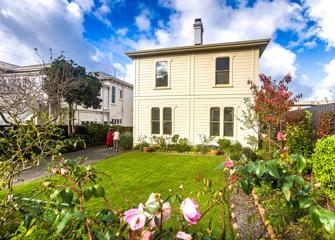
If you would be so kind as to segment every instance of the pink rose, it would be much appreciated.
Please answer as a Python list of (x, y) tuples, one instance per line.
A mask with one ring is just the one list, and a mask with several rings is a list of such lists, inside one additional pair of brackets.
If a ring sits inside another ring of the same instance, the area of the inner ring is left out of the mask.
[(151, 231), (145, 230), (144, 230), (141, 235), (141, 240), (151, 240), (152, 239), (152, 235), (153, 235)]
[(179, 239), (188, 240), (192, 240), (192, 236), (191, 235), (181, 231), (179, 231), (176, 236), (178, 240)]
[(278, 132), (277, 135), (277, 140), (279, 141), (283, 141), (284, 139), (284, 134), (282, 132)]
[(234, 166), (234, 163), (231, 161), (226, 161), (224, 164), (224, 166), (228, 169), (229, 169)]
[(131, 209), (127, 211), (124, 213), (126, 222), (127, 222), (130, 227), (131, 230), (135, 231), (143, 228), (145, 224), (146, 218), (146, 217), (144, 214), (143, 208), (145, 207), (141, 203), (137, 209)]
[(161, 220), (161, 216), (163, 215), (162, 223), (163, 222), (165, 222), (170, 219), (171, 215), (171, 207), (169, 203), (168, 202), (164, 202), (166, 203), (163, 203), (162, 208), (162, 213), (159, 213), (154, 216), (156, 217), (152, 217), (152, 218), (150, 222), (150, 226), (153, 228), (155, 228), (156, 227), (155, 218), (158, 218), (159, 223)]
[(193, 199), (187, 198), (182, 202), (180, 207), (183, 213), (185, 219), (192, 224), (196, 224), (197, 222), (201, 217), (201, 215), (198, 210), (199, 209), (198, 205)]

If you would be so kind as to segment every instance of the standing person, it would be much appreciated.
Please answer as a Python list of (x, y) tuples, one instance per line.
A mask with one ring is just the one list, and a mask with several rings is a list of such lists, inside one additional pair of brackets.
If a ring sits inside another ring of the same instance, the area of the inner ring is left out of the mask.
[(120, 137), (120, 134), (118, 130), (117, 129), (114, 133), (113, 137), (114, 147), (114, 151), (118, 151), (119, 146), (118, 145)]
[(110, 128), (107, 134), (107, 137), (106, 144), (108, 147), (108, 149), (111, 149), (113, 146), (113, 134), (114, 136), (112, 129)]

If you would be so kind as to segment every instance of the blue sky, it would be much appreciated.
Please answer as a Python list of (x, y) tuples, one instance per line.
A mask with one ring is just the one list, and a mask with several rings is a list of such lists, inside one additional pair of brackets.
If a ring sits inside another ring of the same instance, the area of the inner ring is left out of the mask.
[(42, 60), (34, 53), (34, 48), (38, 48), (39, 55), (47, 62), (50, 55), (50, 47), (55, 57), (62, 52), (90, 70), (114, 73), (132, 83), (132, 69), (131, 60), (124, 55), (124, 51), (163, 47), (167, 47), (193, 44), (193, 22), (195, 17), (201, 17), (204, 25), (204, 42), (208, 43), (267, 38), (273, 39), (261, 58), (261, 71), (278, 79), (290, 72), (294, 79), (292, 87), (296, 93), (303, 92), (305, 99), (333, 99), (334, 95), (328, 90), (335, 89), (335, 0), (275, 0), (271, 1), (263, 0), (204, 0), (200, 1), (190, 0), (165, 0), (150, 1), (116, 0), (0, 0), (0, 60), (20, 65), (34, 64)]

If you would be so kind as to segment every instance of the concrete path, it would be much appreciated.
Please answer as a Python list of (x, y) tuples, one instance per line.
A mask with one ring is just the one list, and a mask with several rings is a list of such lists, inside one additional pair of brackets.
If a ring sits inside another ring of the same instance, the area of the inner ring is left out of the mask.
[[(75, 159), (79, 157), (87, 158), (87, 160), (84, 164), (92, 163), (111, 157), (116, 155), (118, 153), (108, 149), (107, 148), (106, 146), (97, 146), (95, 147), (91, 147), (84, 150), (64, 154), (65, 159)], [(21, 174), (17, 176), (16, 180), (14, 180), (14, 185), (19, 185), (39, 179), (48, 175), (49, 173), (47, 169), (48, 165), (50, 162), (50, 160), (46, 160), (42, 162), (41, 161), (40, 166), (25, 170)]]

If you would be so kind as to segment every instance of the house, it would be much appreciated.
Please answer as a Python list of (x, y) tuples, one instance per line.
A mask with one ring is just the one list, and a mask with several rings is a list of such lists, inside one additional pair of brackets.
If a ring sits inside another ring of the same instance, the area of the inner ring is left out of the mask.
[[(75, 124), (79, 125), (87, 123), (97, 123), (114, 124), (126, 126), (132, 126), (132, 121), (133, 111), (132, 107), (133, 103), (133, 85), (113, 76), (98, 71), (97, 76), (102, 81), (102, 86), (100, 96), (102, 100), (101, 104), (101, 108), (97, 109), (89, 108), (85, 108), (81, 106), (76, 106), (75, 119)], [(41, 70), (49, 65), (39, 65), (19, 66), (3, 62), (0, 62), (0, 69), (8, 79), (9, 78), (14, 79), (20, 76), (36, 79), (37, 82), (42, 82), (44, 76)], [(22, 117), (23, 120), (27, 120), (31, 118), (33, 112), (27, 111)], [(67, 115), (60, 119), (60, 124), (67, 124)], [(63, 101), (62, 106), (63, 109), (67, 108), (67, 104)], [(5, 125), (5, 124), (0, 117), (0, 125)], [(46, 95), (44, 101), (48, 100)]]
[(201, 19), (196, 19), (194, 25), (194, 45), (187, 46), (127, 52), (126, 55), (134, 60), (134, 120), (133, 124), (134, 144), (138, 143), (140, 138), (155, 136), (172, 136), (176, 134), (183, 138), (187, 138), (192, 144), (198, 144), (202, 142), (200, 136), (212, 136), (216, 138), (225, 138), (247, 144), (247, 136), (256, 134), (250, 129), (245, 129), (240, 119), (243, 111), (246, 107), (243, 98), (252, 97), (250, 87), (247, 83), (248, 80), (257, 81), (259, 72), (259, 59), (271, 39), (265, 39), (212, 44), (203, 44), (203, 28)]

